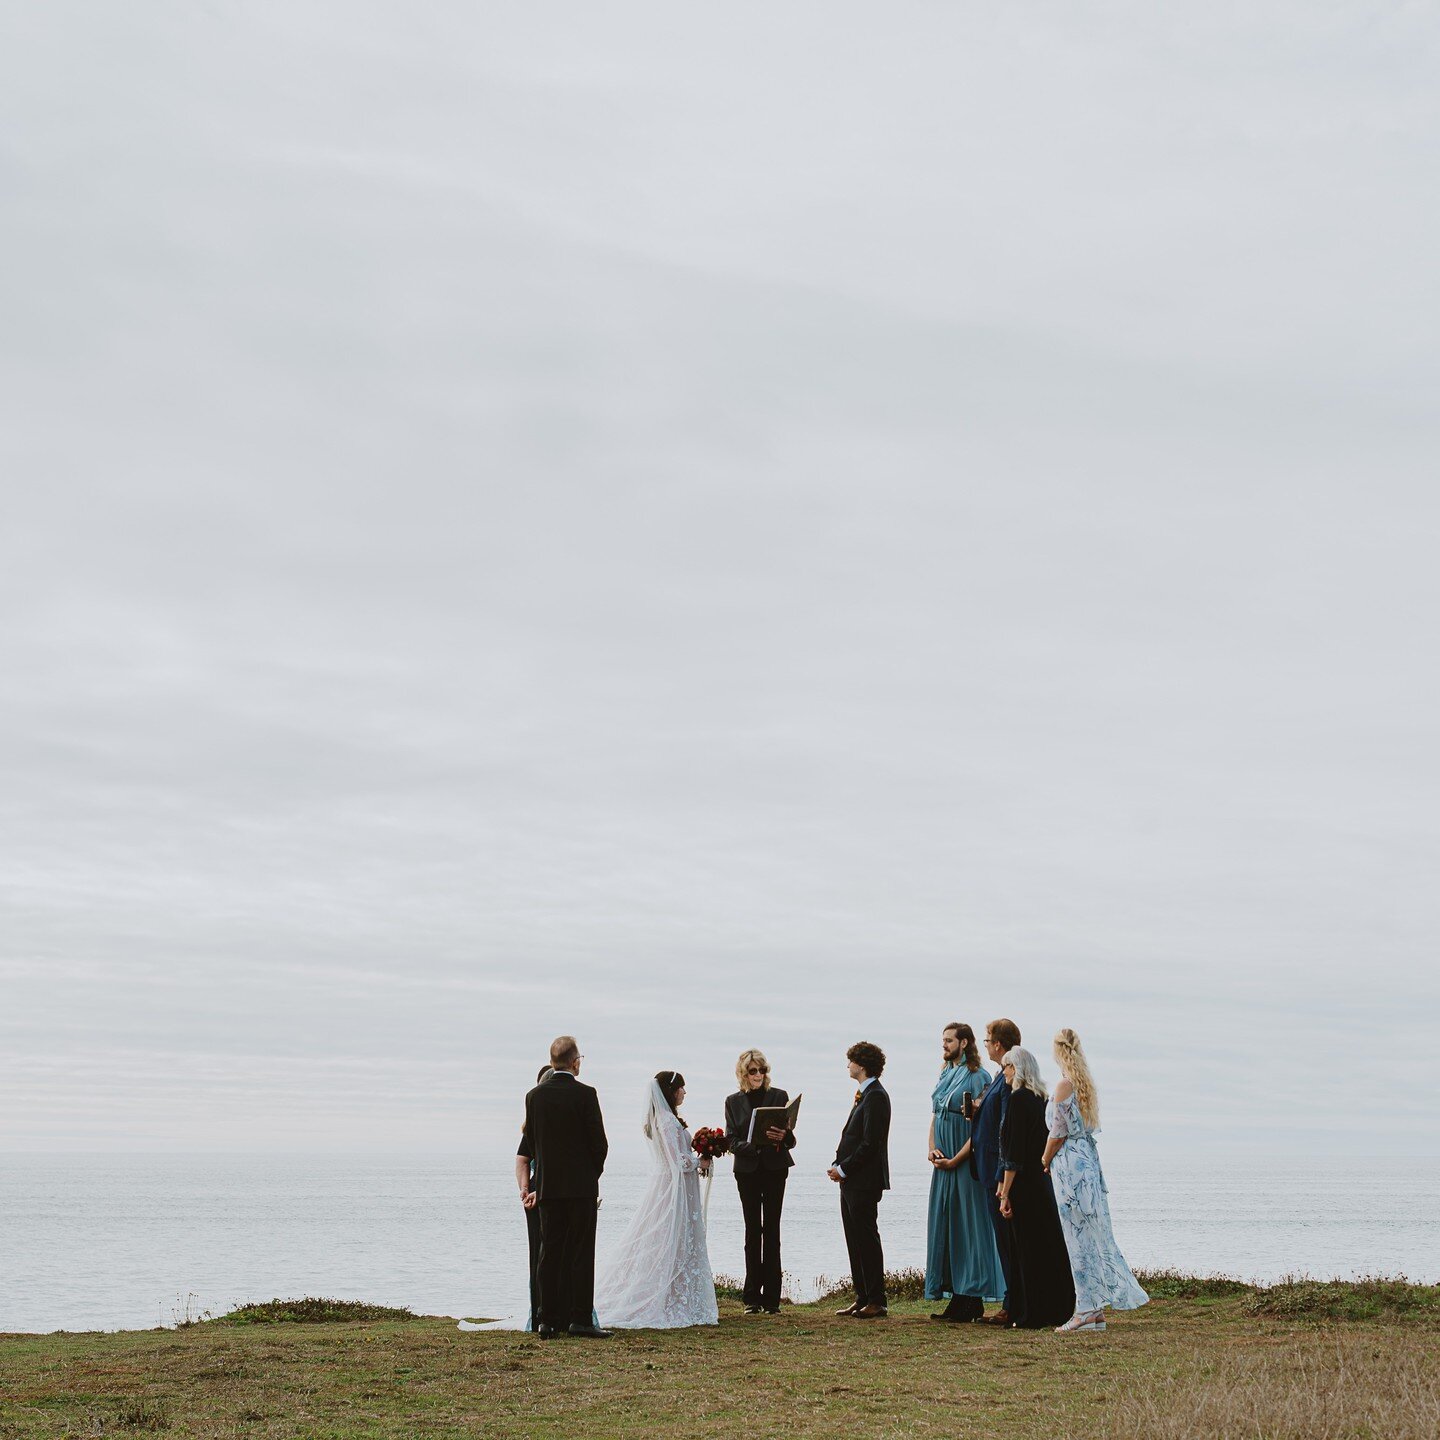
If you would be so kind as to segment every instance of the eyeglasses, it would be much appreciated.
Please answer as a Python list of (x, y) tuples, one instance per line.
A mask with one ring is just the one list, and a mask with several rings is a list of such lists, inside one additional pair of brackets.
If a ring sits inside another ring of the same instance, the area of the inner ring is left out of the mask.
[(759, 1066), (749, 1066), (746, 1073), (750, 1075), (763, 1075), (768, 1073), (768, 1068)]

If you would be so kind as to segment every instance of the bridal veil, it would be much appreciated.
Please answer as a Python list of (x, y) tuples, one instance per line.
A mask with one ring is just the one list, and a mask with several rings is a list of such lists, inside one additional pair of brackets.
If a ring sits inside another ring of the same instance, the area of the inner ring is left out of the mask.
[(713, 1282), (708, 1256), (698, 1173), (699, 1159), (691, 1148), (689, 1134), (673, 1111), (658, 1081), (649, 1081), (643, 1123), (651, 1158), (651, 1171), (644, 1197), (596, 1285), (596, 1308), (601, 1326), (624, 1328), (664, 1328), (719, 1323)]

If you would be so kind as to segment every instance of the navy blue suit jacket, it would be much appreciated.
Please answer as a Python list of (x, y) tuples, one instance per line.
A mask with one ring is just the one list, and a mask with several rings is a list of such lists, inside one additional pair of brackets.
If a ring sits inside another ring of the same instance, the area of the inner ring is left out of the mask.
[(980, 1181), (990, 1193), (1001, 1180), (1000, 1133), (1007, 1109), (1010, 1092), (1002, 1070), (994, 1078), (981, 1098), (972, 1131), (972, 1142)]

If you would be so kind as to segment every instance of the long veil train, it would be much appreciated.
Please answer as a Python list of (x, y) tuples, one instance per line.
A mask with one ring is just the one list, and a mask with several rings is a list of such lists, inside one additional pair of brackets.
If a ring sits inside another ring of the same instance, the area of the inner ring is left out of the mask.
[(657, 1080), (649, 1083), (643, 1127), (651, 1151), (652, 1171), (645, 1195), (604, 1272), (596, 1280), (596, 1308), (601, 1326), (621, 1328), (669, 1328), (718, 1323), (718, 1310), (706, 1243), (704, 1208), (700, 1192), (699, 1159), (691, 1147), (689, 1133), (671, 1108)]

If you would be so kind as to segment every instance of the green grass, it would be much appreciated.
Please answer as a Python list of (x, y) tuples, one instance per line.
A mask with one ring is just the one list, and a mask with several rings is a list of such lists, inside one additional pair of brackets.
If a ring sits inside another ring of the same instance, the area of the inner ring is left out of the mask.
[(456, 1440), (460, 1437), (614, 1437), (618, 1440), (693, 1440), (694, 1435), (932, 1437), (988, 1431), (1016, 1440), (1155, 1440), (1231, 1434), (1278, 1440), (1432, 1440), (1440, 1428), (1440, 1290), (1397, 1281), (1295, 1282), (1264, 1288), (1167, 1275), (1149, 1306), (1114, 1318), (1106, 1335), (1062, 1336), (930, 1323), (931, 1303), (898, 1299), (888, 1320), (866, 1323), (834, 1317), (838, 1301), (785, 1307), (780, 1316), (745, 1318), (735, 1298), (723, 1298), (720, 1326), (673, 1332), (630, 1332), (604, 1342), (540, 1340), (519, 1332), (460, 1333), (452, 1321), (329, 1300), (277, 1301), (202, 1324), (147, 1332), (0, 1336), (0, 1440), (145, 1434), (263, 1440)]
[(307, 1297), (299, 1300), (274, 1300), (261, 1304), (248, 1304), (206, 1323), (225, 1325), (274, 1324), (313, 1324), (394, 1321), (412, 1321), (421, 1318), (408, 1309), (373, 1305), (357, 1302), (314, 1297)]
[(1440, 1322), (1440, 1286), (1415, 1285), (1401, 1278), (1371, 1278), (1353, 1282), (1316, 1280), (1305, 1277), (1290, 1277), (1272, 1286), (1248, 1290), (1242, 1306), (1246, 1314), (1294, 1320), (1354, 1320), (1403, 1319)]
[[(911, 1267), (885, 1272), (887, 1298), (891, 1305), (907, 1301), (920, 1302), (924, 1300), (925, 1271)], [(831, 1283), (822, 1276), (818, 1284), (819, 1299), (816, 1303), (821, 1306), (849, 1303), (856, 1298), (851, 1278), (847, 1276), (839, 1282)]]
[(1197, 1276), (1171, 1270), (1137, 1272), (1136, 1279), (1153, 1299), (1224, 1299), (1253, 1293), (1254, 1287), (1249, 1283), (1223, 1276)]

